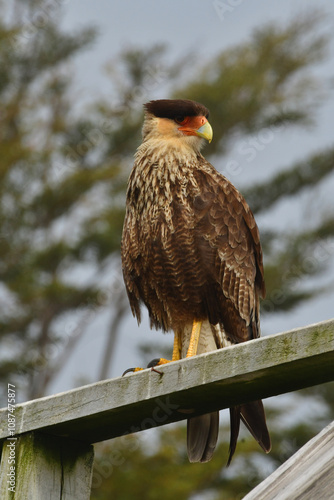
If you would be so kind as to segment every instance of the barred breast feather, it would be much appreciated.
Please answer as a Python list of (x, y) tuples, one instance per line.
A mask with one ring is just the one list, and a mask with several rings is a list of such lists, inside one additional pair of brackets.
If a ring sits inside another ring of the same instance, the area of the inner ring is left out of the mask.
[(144, 302), (148, 309), (152, 325), (165, 331), (181, 329), (195, 319), (202, 320), (208, 318), (211, 324), (221, 324), (229, 338), (237, 342), (259, 336), (259, 297), (265, 294), (261, 248), (258, 230), (252, 213), (242, 196), (231, 183), (197, 152), (183, 155), (169, 147), (168, 151), (147, 149), (145, 142), (141, 151), (140, 147), (129, 181), (127, 196), (127, 210), (124, 225), (122, 248), (123, 271), (132, 311), (140, 321), (140, 301)]

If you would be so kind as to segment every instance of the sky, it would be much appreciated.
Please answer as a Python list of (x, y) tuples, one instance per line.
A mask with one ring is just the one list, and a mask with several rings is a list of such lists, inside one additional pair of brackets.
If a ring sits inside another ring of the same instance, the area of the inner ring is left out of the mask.
[[(325, 29), (333, 31), (334, 15), (334, 3), (323, 0), (255, 0), (251, 2), (244, 0), (208, 1), (188, 0), (167, 2), (148, 0), (137, 1), (123, 0), (119, 2), (107, 0), (67, 0), (53, 1), (63, 6), (62, 26), (65, 31), (74, 32), (88, 25), (93, 25), (98, 28), (99, 36), (93, 47), (83, 53), (76, 60), (73, 69), (77, 91), (83, 103), (93, 100), (99, 95), (112, 98), (110, 85), (104, 71), (107, 62), (116, 57), (122, 49), (133, 47), (145, 48), (157, 43), (165, 43), (169, 48), (170, 57), (175, 59), (194, 50), (199, 63), (204, 63), (221, 51), (247, 40), (255, 29), (269, 22), (285, 24), (294, 16), (301, 15), (313, 9), (324, 8), (328, 15), (323, 25)], [(230, 179), (239, 187), (245, 185), (251, 179), (262, 180), (272, 175), (274, 171), (333, 143), (333, 131), (334, 101), (331, 95), (324, 105), (317, 110), (316, 125), (312, 130), (299, 130), (275, 135), (256, 156), (256, 160), (236, 178)], [(80, 374), (92, 382), (96, 380), (99, 362), (105, 345), (107, 316), (103, 315), (94, 323), (94, 334), (89, 330), (80, 343), (76, 352), (70, 359), (61, 374), (50, 387), (49, 392), (57, 392), (69, 389), (73, 386), (73, 376)], [(161, 341), (165, 344), (172, 345), (172, 336), (149, 330), (147, 319), (138, 328), (136, 320), (129, 315), (123, 323), (110, 375), (114, 377), (120, 375), (127, 367), (137, 365), (139, 353), (135, 348), (129, 349), (129, 345), (137, 345), (142, 342), (152, 342)], [(330, 318), (332, 313), (333, 292), (306, 305), (291, 313), (263, 319), (262, 329), (269, 333), (276, 333)], [(301, 224), (297, 205), (293, 208), (281, 206), (280, 211), (284, 221), (288, 220), (291, 226)], [(320, 64), (315, 70), (320, 78), (333, 76), (333, 45), (328, 61)], [(153, 96), (148, 95), (148, 99), (167, 97), (159, 94), (160, 88), (155, 88)], [(238, 157), (238, 144), (225, 160)], [(333, 185), (327, 187), (328, 195), (332, 193)], [(330, 254), (333, 261), (334, 248), (330, 248)], [(334, 276), (334, 263), (331, 270)]]

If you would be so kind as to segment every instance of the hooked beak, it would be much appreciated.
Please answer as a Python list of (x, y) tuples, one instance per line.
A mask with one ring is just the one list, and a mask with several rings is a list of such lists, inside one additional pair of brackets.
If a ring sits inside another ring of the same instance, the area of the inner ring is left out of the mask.
[(212, 140), (213, 135), (213, 131), (211, 126), (206, 117), (202, 116), (198, 116), (194, 117), (188, 117), (185, 121), (185, 123), (177, 129), (181, 131), (186, 135), (191, 135), (198, 136), (205, 139), (210, 143)]

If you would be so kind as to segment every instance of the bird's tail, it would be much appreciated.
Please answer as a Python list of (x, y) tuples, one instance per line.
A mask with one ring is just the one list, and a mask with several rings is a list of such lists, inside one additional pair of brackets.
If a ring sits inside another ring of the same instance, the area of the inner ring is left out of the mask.
[(219, 411), (203, 415), (202, 415), (188, 419), (187, 426), (187, 447), (188, 457), (190, 462), (207, 462), (211, 459), (217, 443), (219, 428)]
[[(240, 425), (240, 419), (244, 423), (257, 442), (258, 442), (265, 452), (269, 452), (271, 448), (270, 436), (266, 424), (266, 420), (262, 400), (256, 401), (230, 408), (230, 420), (231, 424), (229, 457), (226, 465), (230, 464), (236, 448)], [(219, 412), (212, 412), (212, 413), (190, 418), (187, 424), (187, 449), (190, 462), (206, 462), (211, 459), (217, 443), (219, 427)], [(220, 332), (214, 334), (212, 325), (206, 320), (202, 325), (197, 354), (208, 352), (217, 349), (219, 343), (222, 346), (229, 345), (223, 340), (217, 342), (216, 338)], [(183, 342), (181, 356), (184, 357), (189, 344), (189, 340), (192, 324), (183, 331), (182, 338)]]
[[(206, 462), (211, 459), (217, 443), (219, 428), (219, 412), (213, 412), (188, 419), (187, 426), (187, 447), (188, 457), (190, 462)], [(198, 345), (197, 354), (216, 350), (217, 346), (210, 323), (207, 320), (202, 323)], [(181, 357), (185, 357), (187, 353), (191, 333), (193, 324), (189, 324), (183, 331), (181, 335), (182, 343)]]
[(229, 456), (227, 466), (231, 463), (232, 458), (236, 448), (240, 425), (240, 420), (242, 420), (254, 438), (266, 453), (269, 453), (271, 449), (271, 442), (266, 423), (266, 419), (262, 401), (259, 400), (242, 405), (230, 408), (230, 439)]

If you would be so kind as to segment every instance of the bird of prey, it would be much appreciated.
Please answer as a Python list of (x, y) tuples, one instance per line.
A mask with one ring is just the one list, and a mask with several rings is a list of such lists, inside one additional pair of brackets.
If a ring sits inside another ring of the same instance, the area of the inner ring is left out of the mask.
[[(259, 299), (265, 295), (262, 255), (258, 229), (251, 210), (238, 190), (203, 157), (200, 151), (206, 140), (211, 142), (213, 133), (208, 120), (209, 110), (200, 103), (183, 99), (169, 100), (152, 100), (145, 104), (145, 118), (142, 132), (143, 140), (136, 153), (134, 165), (129, 178), (126, 199), (126, 211), (122, 239), (122, 261), (123, 275), (132, 312), (141, 322), (140, 304), (144, 303), (148, 310), (151, 326), (175, 333), (172, 361), (221, 348), (259, 337)], [(218, 437), (219, 411), (189, 419), (187, 425), (187, 449), (190, 462), (206, 462), (211, 459)], [(231, 433), (228, 465), (235, 451), (241, 419), (265, 452), (269, 452), (271, 447), (262, 400), (230, 408)]]

